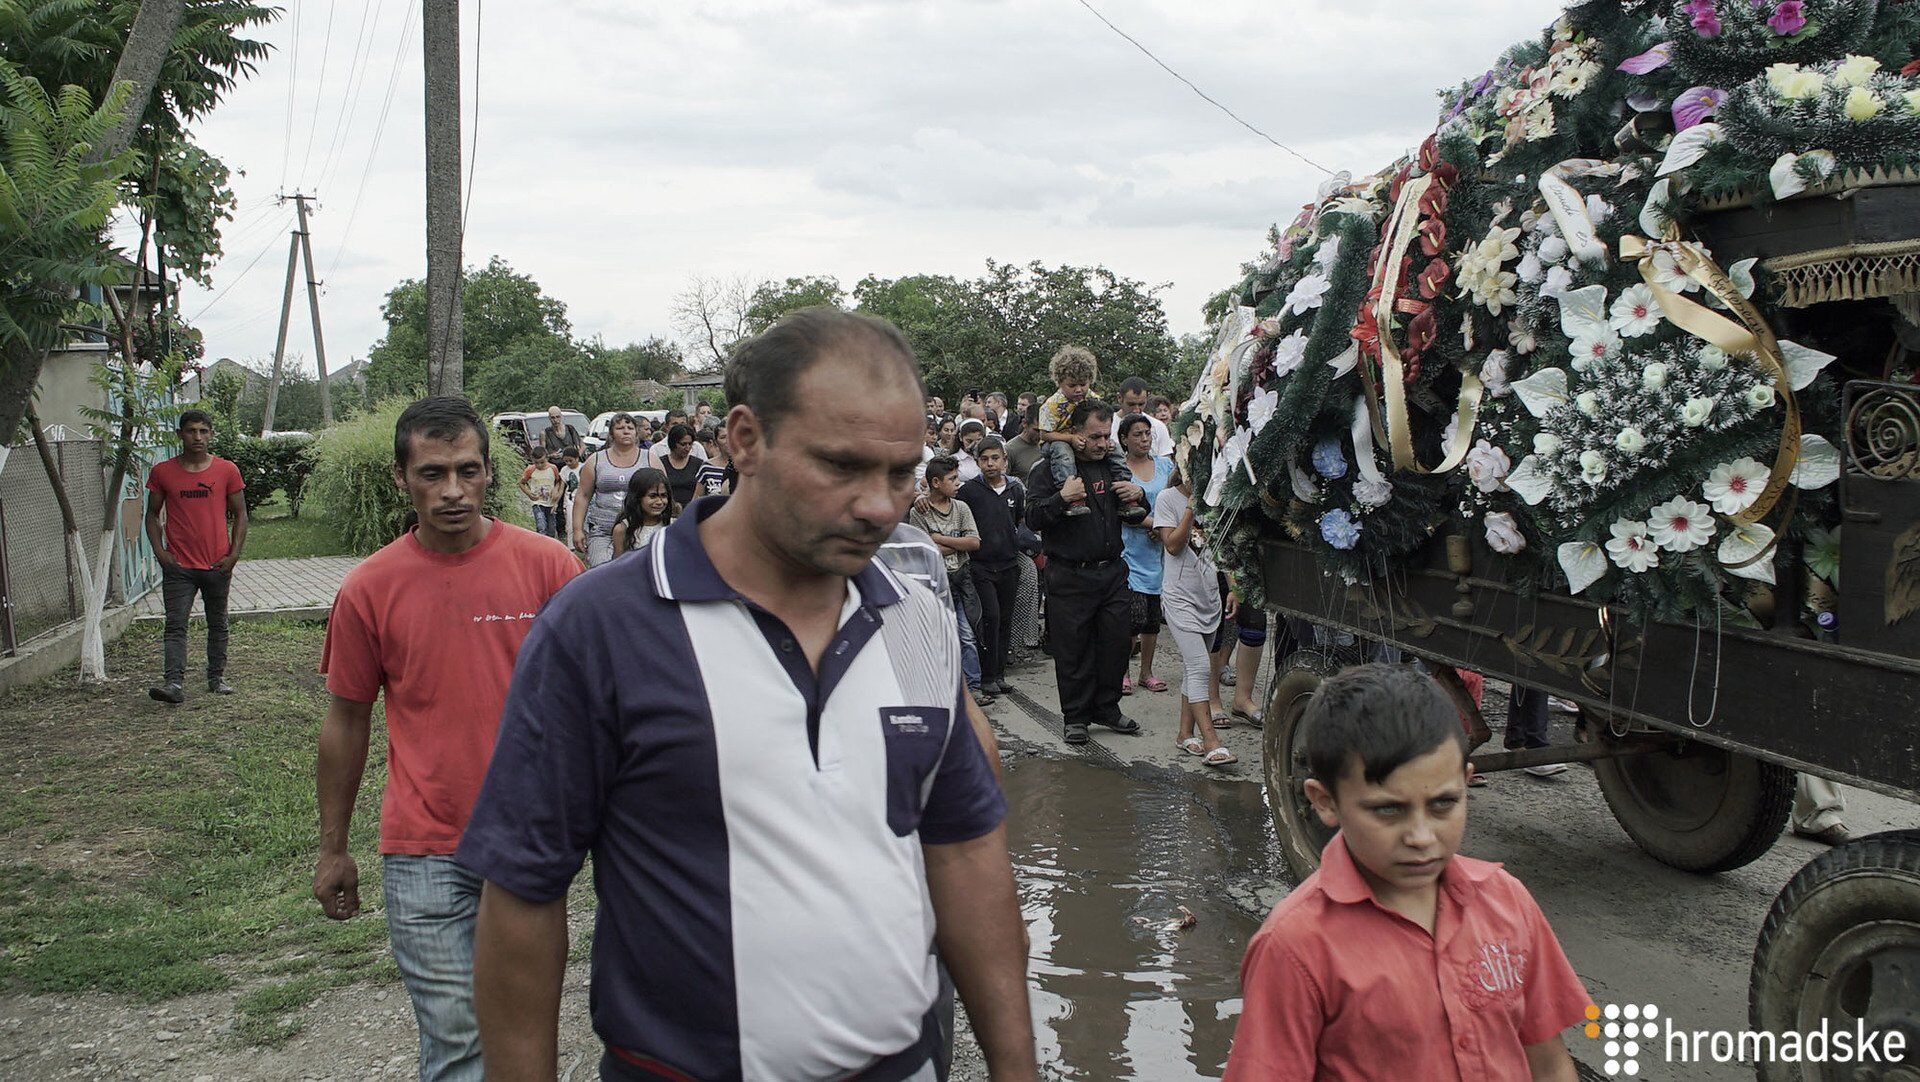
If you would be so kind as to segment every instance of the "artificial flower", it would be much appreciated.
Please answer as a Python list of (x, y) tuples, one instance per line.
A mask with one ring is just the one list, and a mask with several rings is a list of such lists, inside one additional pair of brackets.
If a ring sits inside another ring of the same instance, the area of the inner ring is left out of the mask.
[(1438, 218), (1428, 218), (1420, 222), (1419, 231), (1421, 251), (1431, 257), (1437, 257), (1444, 251), (1447, 233), (1445, 223)]
[(1751, 457), (1742, 458), (1715, 466), (1702, 486), (1703, 494), (1711, 504), (1714, 511), (1730, 515), (1744, 511), (1756, 501), (1768, 481), (1769, 469)]
[(1759, 383), (1750, 388), (1746, 395), (1746, 402), (1755, 409), (1764, 409), (1770, 407), (1775, 403), (1776, 397), (1774, 389), (1771, 384)]
[(1726, 92), (1715, 87), (1694, 86), (1681, 93), (1672, 104), (1671, 111), (1676, 131), (1683, 131), (1700, 123), (1714, 114), (1725, 99)]
[(1574, 340), (1570, 348), (1570, 353), (1576, 360), (1590, 364), (1595, 361), (1606, 360), (1618, 355), (1622, 347), (1621, 337), (1610, 326), (1604, 333), (1584, 335)]
[(1433, 307), (1427, 306), (1409, 321), (1406, 330), (1406, 353), (1411, 358), (1416, 358), (1430, 348), (1437, 335), (1437, 313)]
[(1654, 253), (1653, 262), (1656, 284), (1674, 293), (1684, 293), (1700, 289), (1700, 284), (1683, 270), (1672, 255), (1663, 249)]
[(1709, 344), (1701, 347), (1697, 355), (1697, 363), (1704, 369), (1710, 371), (1717, 371), (1726, 367), (1729, 359), (1727, 354), (1721, 348)]
[(1278, 335), (1281, 323), (1280, 318), (1270, 316), (1255, 323), (1248, 333), (1248, 337), (1274, 337)]
[(1515, 271), (1519, 281), (1529, 284), (1538, 284), (1544, 279), (1546, 272), (1546, 266), (1535, 251), (1529, 250), (1522, 257)]
[(1330, 271), (1338, 259), (1342, 244), (1342, 237), (1337, 233), (1326, 238), (1315, 251), (1314, 260), (1317, 267), (1323, 272)]
[(1510, 358), (1505, 351), (1495, 350), (1490, 352), (1483, 362), (1479, 376), (1487, 394), (1495, 398), (1506, 397), (1510, 392), (1507, 370)]
[(1391, 483), (1383, 479), (1375, 480), (1364, 478), (1354, 483), (1352, 491), (1355, 499), (1364, 509), (1372, 510), (1385, 505), (1391, 498), (1393, 487)]
[(1906, 91), (1902, 96), (1906, 108), (1909, 113), (1920, 114), (1920, 89)]
[(1564, 238), (1556, 235), (1546, 237), (1540, 244), (1538, 251), (1540, 259), (1547, 264), (1558, 264), (1564, 262), (1570, 254), (1570, 249)]
[(1576, 408), (1584, 415), (1590, 418), (1597, 419), (1601, 411), (1597, 392), (1589, 390), (1579, 393), (1575, 398)]
[(1656, 330), (1663, 318), (1650, 287), (1643, 283), (1636, 283), (1623, 290), (1609, 311), (1609, 328), (1624, 338), (1639, 338)]
[(1484, 520), (1485, 534), (1488, 545), (1494, 552), (1502, 554), (1514, 554), (1526, 549), (1526, 539), (1512, 513), (1506, 512), (1487, 514)]
[(1678, 496), (1652, 509), (1647, 525), (1648, 533), (1652, 540), (1662, 548), (1674, 552), (1690, 551), (1706, 543), (1716, 531), (1716, 525), (1709, 507), (1682, 496)]
[(1644, 449), (1646, 445), (1645, 437), (1637, 427), (1629, 426), (1622, 429), (1615, 437), (1615, 445), (1619, 450), (1631, 454), (1637, 453)]
[(1572, 272), (1564, 266), (1556, 266), (1549, 271), (1545, 281), (1539, 290), (1542, 297), (1553, 297), (1571, 290), (1573, 279)]
[(1642, 372), (1642, 383), (1645, 388), (1651, 390), (1662, 390), (1667, 384), (1670, 373), (1667, 365), (1660, 362), (1654, 362), (1647, 365)]
[(1858, 122), (1870, 120), (1884, 109), (1884, 103), (1869, 88), (1862, 86), (1856, 86), (1849, 91), (1844, 104), (1844, 112), (1848, 119)]
[(1647, 51), (1628, 58), (1619, 64), (1617, 70), (1636, 75), (1643, 75), (1667, 65), (1671, 61), (1672, 42), (1664, 41)]
[(1686, 427), (1701, 427), (1710, 419), (1717, 400), (1715, 397), (1696, 397), (1688, 400), (1683, 406), (1681, 412), (1681, 420)]
[(1485, 439), (1479, 439), (1467, 454), (1466, 463), (1469, 480), (1482, 492), (1490, 494), (1508, 489), (1505, 480), (1511, 468), (1511, 461), (1506, 452)]
[(1257, 435), (1269, 423), (1277, 411), (1279, 400), (1278, 391), (1262, 389), (1254, 392), (1247, 409), (1248, 427)]
[(1599, 65), (1590, 61), (1564, 67), (1554, 75), (1550, 83), (1549, 93), (1562, 98), (1573, 98), (1585, 91), (1599, 71)]
[(1521, 230), (1516, 227), (1505, 227), (1495, 226), (1479, 243), (1476, 247), (1477, 254), (1483, 262), (1495, 267), (1519, 257), (1517, 245)]
[(1342, 550), (1351, 550), (1357, 544), (1362, 526), (1344, 509), (1336, 508), (1326, 512), (1321, 518), (1319, 524), (1322, 538), (1332, 547)]
[(1556, 130), (1556, 118), (1551, 104), (1542, 101), (1539, 106), (1528, 113), (1523, 126), (1524, 138), (1528, 141), (1538, 141), (1552, 136)]
[(1598, 485), (1606, 479), (1608, 471), (1604, 457), (1598, 451), (1590, 449), (1581, 453), (1579, 460), (1583, 477), (1589, 484)]
[(1612, 205), (1596, 193), (1587, 195), (1585, 202), (1585, 206), (1589, 219), (1596, 225), (1603, 222), (1612, 216), (1613, 210)]
[(1442, 259), (1433, 257), (1418, 276), (1418, 284), (1420, 295), (1424, 298), (1430, 300), (1436, 299), (1452, 277), (1451, 267)]
[(1523, 356), (1533, 353), (1538, 347), (1537, 337), (1531, 329), (1523, 324), (1521, 320), (1516, 319), (1509, 324), (1508, 337), (1514, 352)]
[(1297, 331), (1277, 343), (1273, 360), (1273, 373), (1275, 378), (1281, 378), (1289, 375), (1298, 368), (1303, 361), (1308, 342), (1307, 334), (1303, 331)]
[(1722, 25), (1711, 0), (1691, 0), (1683, 9), (1691, 18), (1691, 26), (1698, 36), (1710, 39), (1719, 37), (1722, 31)]
[(1803, 0), (1780, 0), (1775, 6), (1772, 14), (1767, 20), (1768, 27), (1777, 35), (1785, 37), (1795, 35), (1805, 28), (1807, 21), (1805, 16)]
[(1881, 66), (1878, 60), (1870, 56), (1849, 55), (1839, 63), (1829, 77), (1831, 85), (1839, 86), (1844, 85), (1858, 88), (1866, 86), (1873, 75), (1879, 71)]
[(1312, 464), (1316, 472), (1324, 479), (1333, 480), (1345, 476), (1349, 465), (1338, 437), (1330, 436), (1317, 443), (1312, 453)]
[(1533, 437), (1532, 446), (1534, 453), (1541, 456), (1551, 456), (1557, 453), (1563, 445), (1563, 440), (1557, 435), (1550, 432), (1540, 432)]
[(1609, 528), (1613, 536), (1606, 545), (1610, 558), (1618, 566), (1633, 573), (1643, 573), (1660, 564), (1657, 546), (1649, 539), (1646, 525), (1640, 522), (1620, 519)]
[(1295, 284), (1289, 294), (1283, 312), (1302, 313), (1319, 307), (1325, 295), (1331, 286), (1330, 278), (1323, 274), (1315, 274), (1303, 278)]
[(1819, 95), (1824, 84), (1823, 77), (1817, 72), (1808, 71), (1795, 64), (1787, 63), (1776, 63), (1768, 67), (1765, 72), (1769, 87), (1782, 98), (1789, 100), (1810, 99)]

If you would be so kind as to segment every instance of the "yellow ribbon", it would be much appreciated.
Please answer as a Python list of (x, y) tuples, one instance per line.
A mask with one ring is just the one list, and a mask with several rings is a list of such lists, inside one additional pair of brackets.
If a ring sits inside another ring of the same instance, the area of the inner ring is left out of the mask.
[[(1423, 474), (1448, 472), (1458, 467), (1470, 450), (1473, 431), (1484, 389), (1476, 374), (1464, 371), (1455, 414), (1455, 439), (1441, 463), (1430, 469), (1419, 464), (1412, 445), (1403, 365), (1391, 330), (1396, 299), (1393, 288), (1403, 255), (1418, 234), (1418, 206), (1433, 179), (1430, 175), (1406, 181), (1392, 216), (1378, 262), (1373, 270), (1373, 282), (1382, 287), (1375, 311), (1382, 374), (1377, 381), (1370, 366), (1363, 363), (1360, 368), (1369, 415), (1378, 442), (1389, 447), (1395, 469)], [(1382, 383), (1386, 416), (1382, 418)]]
[[(1629, 234), (1620, 239), (1620, 256), (1637, 262), (1640, 273), (1669, 322), (1724, 351), (1730, 356), (1751, 355), (1772, 381), (1786, 414), (1778, 449), (1767, 484), (1752, 506), (1730, 517), (1738, 525), (1757, 522), (1766, 516), (1788, 490), (1801, 443), (1802, 423), (1777, 339), (1761, 314), (1698, 244), (1674, 239), (1655, 241)], [(1658, 284), (1653, 257), (1662, 251), (1672, 257), (1676, 266), (1720, 301), (1739, 318), (1739, 323), (1685, 298)]]

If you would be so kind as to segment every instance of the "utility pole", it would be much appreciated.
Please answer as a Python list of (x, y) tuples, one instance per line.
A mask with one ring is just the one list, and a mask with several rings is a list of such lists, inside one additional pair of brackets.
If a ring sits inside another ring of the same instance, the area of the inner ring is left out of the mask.
[(462, 241), (459, 55), (459, 0), (423, 0), (426, 189), (425, 208), (427, 270), (426, 293), (428, 352), (428, 392), (437, 395), (460, 395), (463, 389), (461, 302), (462, 288)]
[(314, 276), (307, 205), (315, 197), (297, 192), (293, 195), (278, 197), (281, 203), (291, 200), (296, 203), (298, 223), (290, 239), (289, 259), (273, 367), (263, 419), (263, 435), (274, 431), (278, 392), (283, 372), (283, 360), (290, 323), (296, 271), (299, 260), (304, 257), (311, 325), (318, 364), (321, 417), (323, 426), (333, 423), (318, 298), (318, 283)]

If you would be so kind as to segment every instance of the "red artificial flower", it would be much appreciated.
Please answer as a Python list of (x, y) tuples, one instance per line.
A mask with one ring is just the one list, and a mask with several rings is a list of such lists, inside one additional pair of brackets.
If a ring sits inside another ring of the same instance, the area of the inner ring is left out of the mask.
[(1363, 307), (1350, 334), (1350, 338), (1355, 341), (1362, 353), (1369, 358), (1379, 359), (1379, 328), (1372, 303)]
[(1419, 148), (1417, 156), (1419, 167), (1423, 172), (1432, 172), (1438, 160), (1437, 155), (1437, 135), (1429, 135)]
[(1421, 252), (1430, 257), (1439, 256), (1446, 246), (1447, 232), (1444, 221), (1437, 217), (1432, 217), (1421, 222), (1419, 229)]
[(1444, 218), (1449, 201), (1449, 191), (1445, 186), (1432, 183), (1422, 195), (1419, 206), (1420, 214), (1431, 219)]
[(1448, 162), (1440, 162), (1431, 172), (1436, 186), (1450, 188), (1458, 180), (1459, 174), (1458, 167)]
[(1420, 273), (1418, 281), (1420, 293), (1423, 298), (1430, 300), (1436, 299), (1451, 279), (1451, 267), (1441, 258), (1433, 258)]
[(1419, 357), (1428, 348), (1432, 345), (1437, 335), (1437, 319), (1434, 309), (1430, 308), (1413, 317), (1407, 325), (1407, 342), (1405, 352), (1406, 356), (1411, 359)]
[(1900, 73), (1903, 76), (1910, 77), (1920, 75), (1920, 60), (1915, 60), (1907, 64), (1901, 68)]

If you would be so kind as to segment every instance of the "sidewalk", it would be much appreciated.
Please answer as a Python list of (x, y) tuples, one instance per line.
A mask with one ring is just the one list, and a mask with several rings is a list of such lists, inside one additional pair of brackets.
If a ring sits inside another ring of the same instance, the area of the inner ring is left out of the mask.
[[(242, 561), (237, 565), (229, 597), (229, 614), (308, 611), (328, 609), (345, 574), (360, 561), (359, 557), (314, 557), (297, 559)], [(158, 620), (165, 618), (161, 591), (156, 588), (148, 593), (136, 606), (135, 620)], [(194, 614), (201, 614), (204, 606), (196, 599)]]

